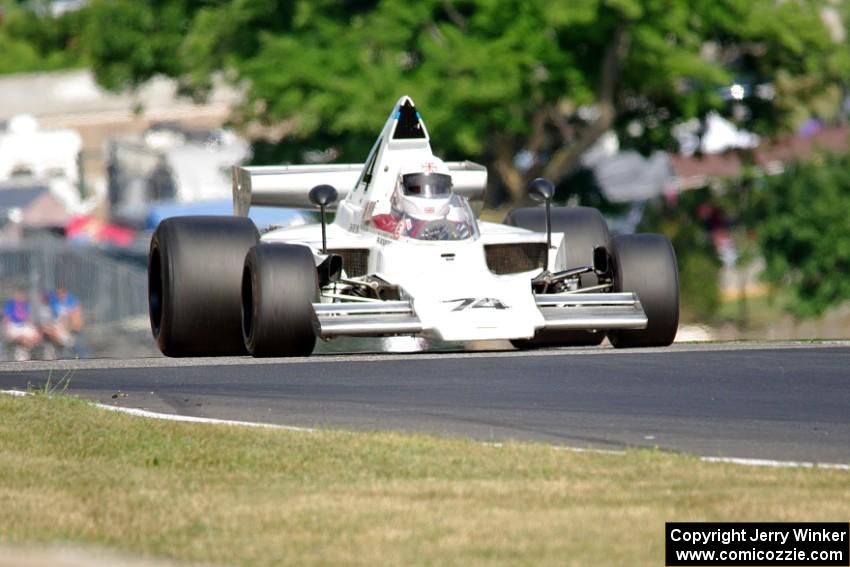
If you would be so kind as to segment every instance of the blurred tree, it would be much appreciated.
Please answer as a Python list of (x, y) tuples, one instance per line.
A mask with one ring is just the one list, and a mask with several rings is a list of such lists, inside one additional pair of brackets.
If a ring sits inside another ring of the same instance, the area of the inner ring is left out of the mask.
[(639, 230), (662, 233), (670, 239), (676, 251), (680, 277), (681, 317), (683, 322), (709, 323), (717, 314), (721, 301), (719, 278), (721, 263), (704, 221), (698, 212), (700, 208), (713, 203), (714, 198), (708, 189), (701, 189), (682, 194), (677, 203), (671, 204), (660, 198), (648, 203)]
[(757, 234), (761, 252), (766, 260), (765, 278), (778, 287), (787, 288), (794, 298), (790, 306), (795, 315), (802, 317), (818, 316), (827, 309), (850, 299), (850, 205), (850, 157), (825, 156), (810, 163), (798, 164), (787, 170), (784, 174), (767, 179), (763, 187), (753, 193), (753, 222), (758, 224)]
[(179, 52), (195, 14), (206, 3), (202, 0), (93, 0), (86, 9), (87, 21), (84, 37), (84, 42), (98, 80), (105, 87), (115, 90), (131, 88), (158, 74), (180, 77), (188, 73), (189, 67), (181, 58)]
[[(774, 0), (573, 0), (565, 3), (546, 0), (295, 0), (93, 0), (85, 40), (100, 81), (111, 88), (131, 87), (159, 72), (178, 77), (186, 91), (203, 97), (216, 71), (247, 89), (246, 101), (238, 114), (240, 122), (269, 126), (289, 125), (280, 157), (292, 155), (296, 148), (338, 147), (340, 160), (361, 160), (391, 105), (401, 93), (413, 96), (429, 124), (436, 150), (449, 158), (474, 157), (490, 164), (493, 179), (514, 201), (522, 198), (526, 181), (541, 174), (560, 181), (574, 168), (580, 155), (606, 131), (616, 128), (626, 146), (644, 150), (673, 148), (672, 125), (715, 108), (747, 121), (748, 126), (767, 136), (792, 126), (812, 99), (843, 79), (850, 67), (846, 46), (831, 37), (820, 16), (828, 0), (781, 2)], [(262, 152), (271, 160), (275, 151)]]
[(39, 2), (25, 3), (0, 0), (0, 74), (10, 73), (52, 70), (83, 66), (86, 61), (80, 41), (85, 15), (79, 12), (70, 12), (57, 17), (51, 15), (48, 7)]

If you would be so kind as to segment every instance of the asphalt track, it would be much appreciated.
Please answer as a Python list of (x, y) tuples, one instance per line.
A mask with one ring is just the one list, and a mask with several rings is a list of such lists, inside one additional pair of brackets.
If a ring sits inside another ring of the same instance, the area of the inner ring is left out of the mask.
[(351, 355), (253, 361), (247, 358), (110, 360), (37, 363), (7, 363), (0, 365), (0, 389), (24, 389), (69, 376), (69, 393), (110, 404), (185, 415), (313, 427), (337, 427), (353, 429), (395, 429), (467, 436), (483, 440), (532, 440), (586, 448), (658, 447), (709, 456), (839, 463), (850, 463), (850, 345), (714, 345), (626, 351), (599, 348), (582, 350), (559, 349), (528, 352)]

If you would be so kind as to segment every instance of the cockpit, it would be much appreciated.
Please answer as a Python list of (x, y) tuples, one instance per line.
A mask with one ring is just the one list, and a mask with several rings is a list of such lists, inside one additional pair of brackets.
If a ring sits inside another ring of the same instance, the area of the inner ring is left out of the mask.
[(443, 173), (425, 172), (403, 174), (392, 196), (390, 211), (372, 215), (370, 225), (372, 230), (389, 235), (395, 239), (406, 238), (429, 241), (434, 240), (464, 240), (478, 237), (479, 233), (474, 214), (467, 199), (451, 192), (452, 183), (451, 176)]
[(474, 214), (466, 198), (452, 194), (449, 200), (448, 208), (445, 217), (426, 221), (416, 230), (408, 231), (407, 237), (417, 240), (463, 240), (477, 238), (479, 234)]

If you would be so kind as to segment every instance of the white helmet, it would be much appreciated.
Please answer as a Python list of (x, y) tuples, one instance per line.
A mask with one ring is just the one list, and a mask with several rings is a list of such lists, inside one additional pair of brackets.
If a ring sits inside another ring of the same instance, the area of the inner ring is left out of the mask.
[(450, 208), (452, 180), (448, 168), (443, 161), (437, 158), (433, 158), (417, 167), (405, 167), (400, 170), (396, 188), (392, 200), (393, 208), (414, 218), (428, 221), (446, 218)]

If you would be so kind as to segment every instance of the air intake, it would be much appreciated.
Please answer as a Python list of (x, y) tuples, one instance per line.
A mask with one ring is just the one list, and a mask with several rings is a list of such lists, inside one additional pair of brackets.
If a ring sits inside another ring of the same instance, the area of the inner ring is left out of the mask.
[(488, 267), (494, 274), (501, 275), (517, 273), (543, 268), (546, 260), (546, 243), (512, 243), (510, 244), (501, 244), (485, 245), (485, 254)]
[(343, 261), (343, 269), (348, 277), (356, 277), (368, 274), (368, 267), (369, 249), (329, 249), (327, 253), (341, 256)]

